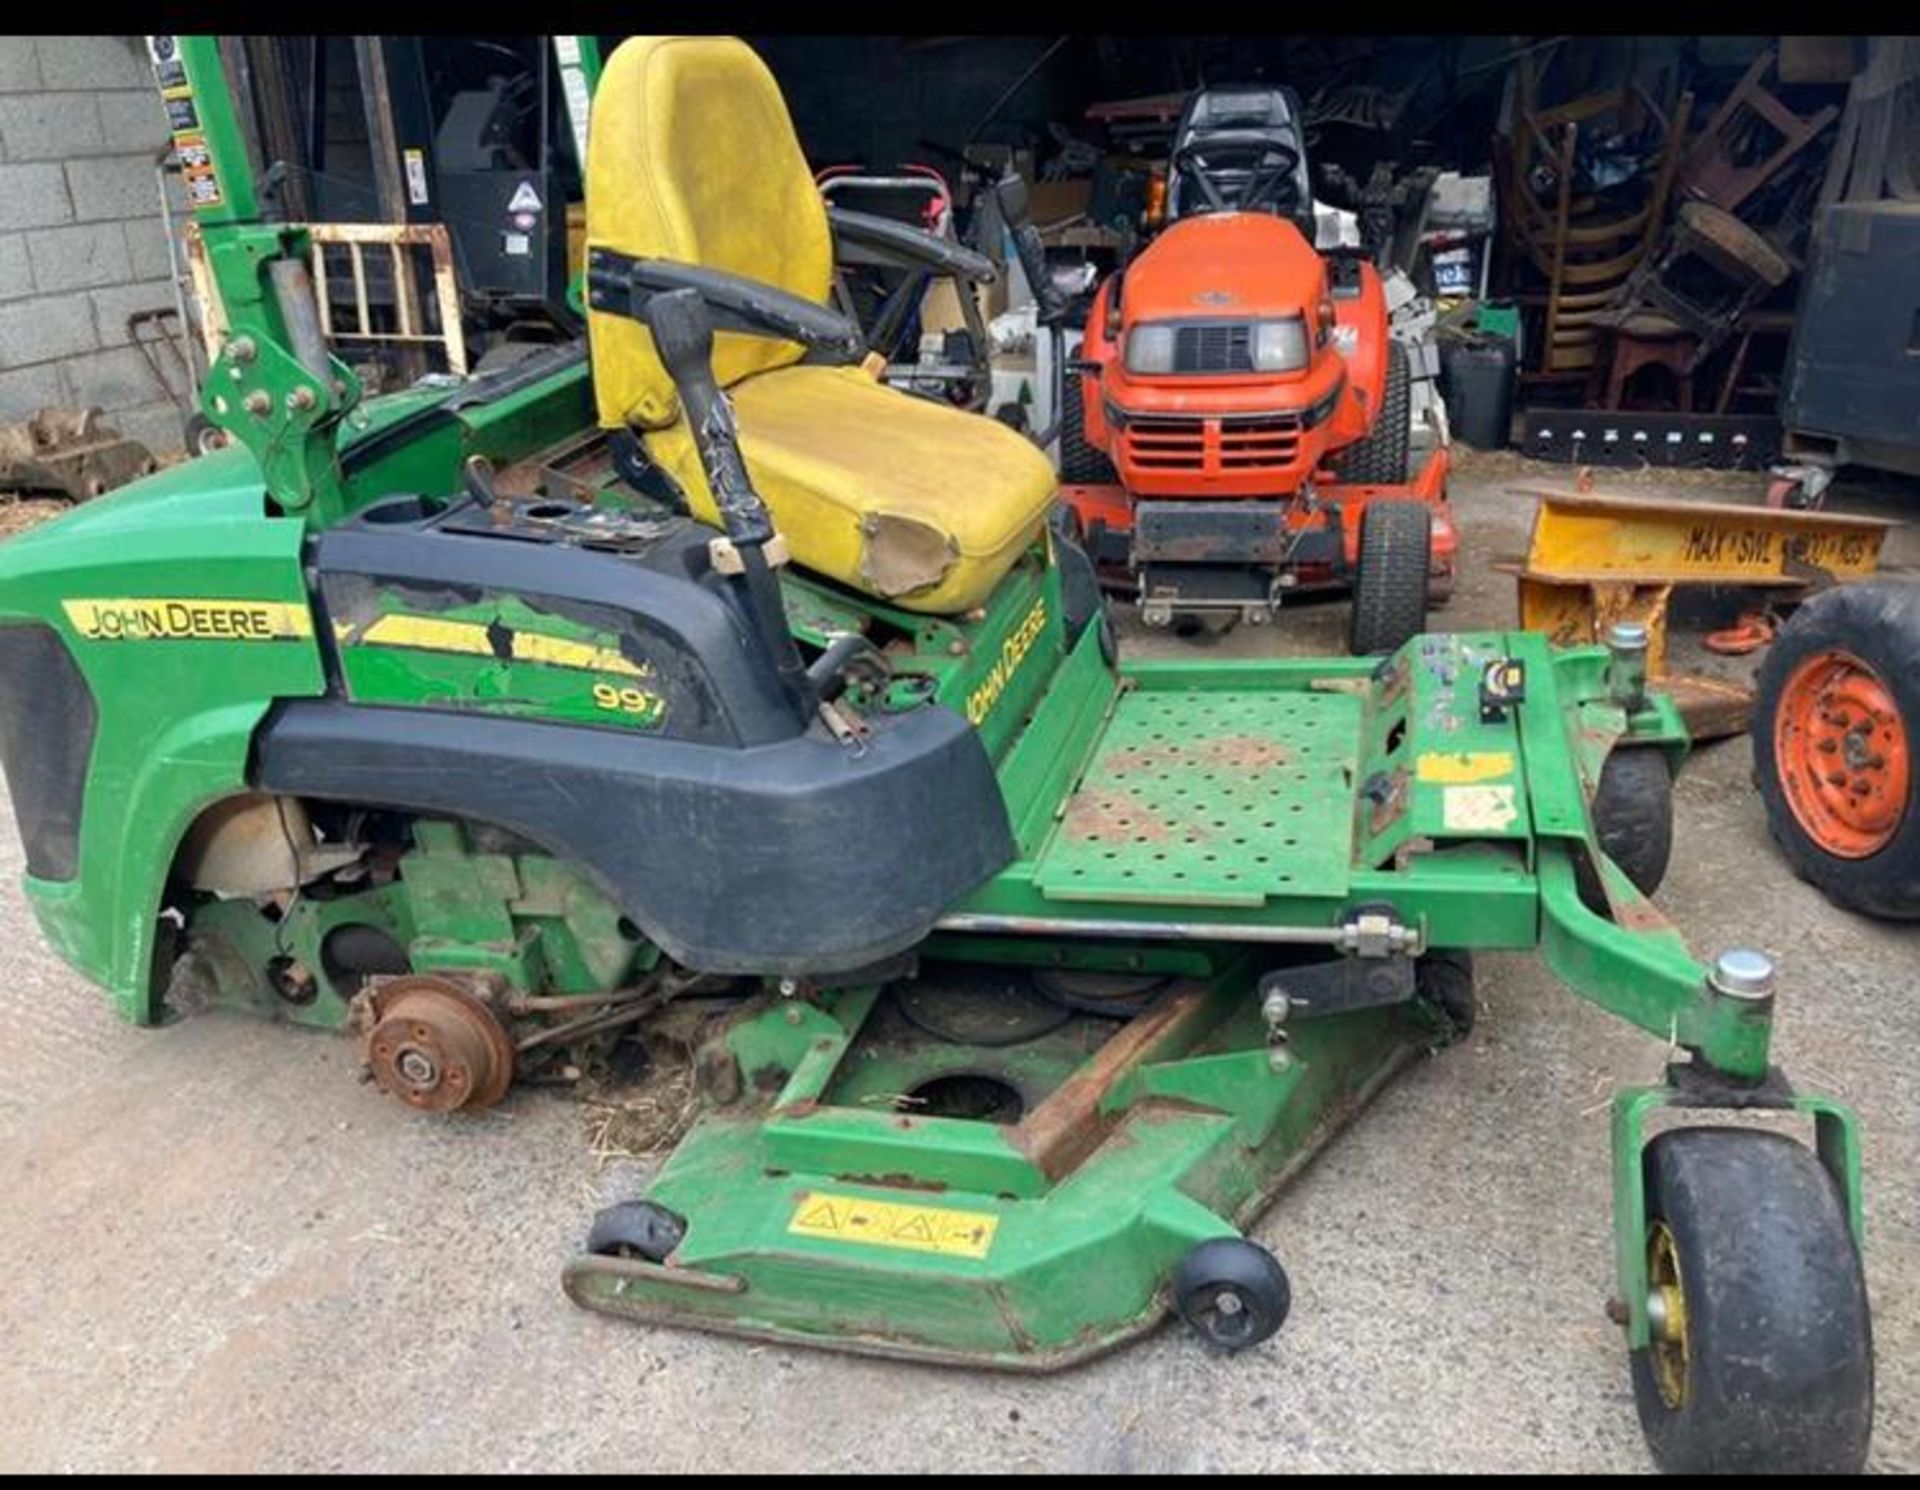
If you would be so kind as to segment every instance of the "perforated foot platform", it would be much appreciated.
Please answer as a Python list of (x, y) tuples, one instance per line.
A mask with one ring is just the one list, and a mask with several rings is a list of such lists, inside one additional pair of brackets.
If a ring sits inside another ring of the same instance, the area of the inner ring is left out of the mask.
[(1348, 888), (1352, 854), (1352, 820), (1362, 716), (1361, 701), (1346, 693), (1137, 691), (1122, 698), (1088, 768), (1036, 860), (1034, 883), (1048, 899), (1248, 907), (1277, 896), (1342, 896)]

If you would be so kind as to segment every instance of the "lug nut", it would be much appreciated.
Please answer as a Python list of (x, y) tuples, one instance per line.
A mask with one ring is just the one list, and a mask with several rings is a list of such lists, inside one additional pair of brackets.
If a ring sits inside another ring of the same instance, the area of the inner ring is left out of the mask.
[(268, 394), (263, 390), (256, 389), (246, 395), (243, 405), (247, 412), (258, 417), (265, 417), (269, 411), (271, 402)]

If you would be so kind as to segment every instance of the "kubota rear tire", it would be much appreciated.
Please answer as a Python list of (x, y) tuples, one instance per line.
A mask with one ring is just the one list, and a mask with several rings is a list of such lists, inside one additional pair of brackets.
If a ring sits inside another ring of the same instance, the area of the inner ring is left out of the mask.
[(1379, 500), (1368, 503), (1362, 514), (1359, 553), (1354, 583), (1348, 649), (1356, 656), (1391, 653), (1425, 629), (1429, 600), (1431, 537), (1431, 511), (1419, 501)]
[(1920, 742), (1920, 584), (1895, 577), (1836, 586), (1808, 600), (1773, 642), (1758, 674), (1753, 726), (1754, 776), (1771, 831), (1791, 866), (1836, 904), (1856, 912), (1889, 919), (1920, 920)]
[(1084, 412), (1081, 375), (1075, 371), (1063, 375), (1060, 426), (1060, 479), (1064, 484), (1085, 485), (1114, 485), (1119, 483), (1118, 474), (1105, 453), (1087, 444), (1084, 434)]
[(1380, 409), (1366, 436), (1338, 453), (1330, 462), (1343, 481), (1358, 484), (1403, 484), (1409, 479), (1411, 463), (1411, 379), (1407, 352), (1403, 344), (1390, 340), (1388, 347), (1387, 370)]

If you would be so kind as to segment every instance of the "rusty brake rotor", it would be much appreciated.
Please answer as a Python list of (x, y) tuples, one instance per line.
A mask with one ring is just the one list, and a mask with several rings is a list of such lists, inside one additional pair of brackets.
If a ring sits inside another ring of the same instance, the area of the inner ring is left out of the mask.
[(441, 1112), (492, 1105), (504, 1095), (514, 1075), (514, 1046), (502, 1022), (467, 980), (448, 975), (420, 974), (386, 979), (370, 994), (374, 1021), (366, 1039), (365, 1054), (379, 1088), (417, 1109)]

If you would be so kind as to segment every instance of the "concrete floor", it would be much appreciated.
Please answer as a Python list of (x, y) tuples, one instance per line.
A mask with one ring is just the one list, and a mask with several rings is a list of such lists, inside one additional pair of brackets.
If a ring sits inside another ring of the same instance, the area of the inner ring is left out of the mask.
[[(130, 1029), (45, 949), (17, 890), (18, 847), (11, 822), (0, 828), (0, 924), (14, 953), (0, 1004), (0, 1231), (11, 1280), (0, 1296), (0, 1470), (56, 1470), (1143, 1471), (1157, 1470), (1638, 1471), (1646, 1468), (1618, 1331), (1601, 1314), (1611, 1280), (1605, 1097), (1618, 1084), (1656, 1077), (1663, 1046), (1568, 996), (1530, 957), (1486, 957), (1475, 1038), (1404, 1075), (1268, 1212), (1256, 1229), (1292, 1272), (1296, 1309), (1278, 1338), (1247, 1356), (1211, 1359), (1177, 1326), (1056, 1379), (1024, 1380), (884, 1363), (623, 1324), (572, 1308), (557, 1277), (595, 1205), (634, 1193), (633, 1168), (595, 1166), (580, 1105), (531, 1091), (469, 1121), (410, 1116), (357, 1080), (348, 1042), (213, 1014), (159, 1032)], [(1701, 952), (1753, 940), (1778, 955), (1785, 986), (1775, 1050), (1791, 1073), (1854, 1101), (1864, 1115), (1879, 1391), (1875, 1468), (1920, 1469), (1920, 1091), (1906, 1062), (1920, 1041), (1920, 928), (1873, 924), (1832, 909), (1770, 850), (1742, 739), (1703, 750), (1678, 785), (1678, 853), (1660, 900)], [(1511, 582), (1483, 566), (1522, 547), (1531, 503), (1505, 490), (1518, 478), (1564, 481), (1568, 472), (1493, 456), (1469, 461), (1454, 483), (1468, 566), (1460, 595), (1440, 619), (1455, 628), (1512, 621)], [(1203, 644), (1219, 655), (1337, 648), (1346, 607), (1333, 603)], [(1752, 480), (1665, 482), (1684, 495), (1758, 497)], [(1190, 645), (1128, 626), (1128, 644), (1150, 651)], [(1904, 533), (1895, 556), (1920, 562), (1920, 535)], [(1646, 491), (1658, 475), (1602, 484)]]

